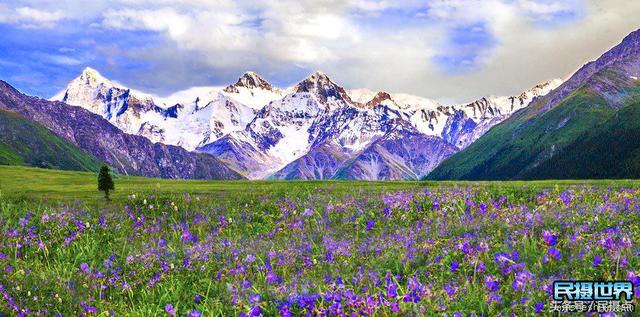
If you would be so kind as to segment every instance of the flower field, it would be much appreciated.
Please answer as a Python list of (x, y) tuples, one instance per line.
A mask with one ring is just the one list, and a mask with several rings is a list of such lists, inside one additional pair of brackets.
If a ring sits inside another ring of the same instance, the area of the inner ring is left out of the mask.
[(375, 189), (324, 186), (298, 187), (294, 183), (285, 190), (216, 192), (208, 194), (132, 193), (107, 205), (0, 198), (0, 311), (7, 315), (62, 316), (155, 316), (318, 316), (384, 316), (395, 315), (418, 316), (519, 316), (548, 315), (552, 281), (562, 279), (630, 280), (640, 287), (640, 190), (587, 185), (562, 188), (535, 189), (519, 186), (510, 189), (478, 186)]

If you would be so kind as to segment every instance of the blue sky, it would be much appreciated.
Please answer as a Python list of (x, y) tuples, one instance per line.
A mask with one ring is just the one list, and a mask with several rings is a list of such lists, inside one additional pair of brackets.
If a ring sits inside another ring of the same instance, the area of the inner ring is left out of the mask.
[(233, 82), (245, 70), (254, 70), (276, 85), (289, 86), (316, 70), (322, 70), (347, 88), (367, 87), (372, 89), (411, 93), (444, 101), (465, 101), (484, 95), (514, 94), (544, 80), (565, 77), (621, 40), (623, 36), (639, 27), (640, 3), (615, 0), (593, 1), (468, 0), (430, 1), (396, 0), (247, 1), (163, 0), (62, 1), (19, 0), (0, 4), (0, 77), (28, 94), (49, 97), (60, 90), (85, 67), (91, 66), (107, 77), (139, 90), (161, 95), (194, 86), (223, 85)]

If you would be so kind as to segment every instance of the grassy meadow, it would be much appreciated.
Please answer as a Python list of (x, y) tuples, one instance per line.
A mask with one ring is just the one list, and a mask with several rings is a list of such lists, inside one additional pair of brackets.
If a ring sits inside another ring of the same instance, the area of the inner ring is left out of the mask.
[(111, 202), (104, 201), (93, 173), (0, 166), (0, 315), (69, 316), (352, 316), (424, 316), (521, 316), (552, 315), (549, 311), (550, 284), (556, 279), (583, 279), (630, 280), (640, 286), (640, 181), (453, 182), (231, 181), (163, 180), (117, 175)]

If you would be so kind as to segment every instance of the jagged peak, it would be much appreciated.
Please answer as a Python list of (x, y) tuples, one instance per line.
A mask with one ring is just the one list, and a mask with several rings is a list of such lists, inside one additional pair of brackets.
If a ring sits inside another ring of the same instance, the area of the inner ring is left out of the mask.
[(268, 90), (272, 90), (275, 88), (271, 84), (255, 72), (251, 71), (247, 71), (241, 75), (235, 84), (225, 87), (224, 91), (233, 93), (233, 92), (237, 93), (239, 87), (242, 87), (250, 89), (257, 88)]
[(512, 96), (509, 98), (521, 98), (519, 99), (527, 98), (527, 96), (536, 97), (547, 94), (552, 90), (560, 86), (563, 82), (563, 80), (556, 78), (539, 83), (528, 89), (517, 96)]
[(108, 89), (115, 88), (125, 90), (129, 89), (116, 82), (110, 80), (105, 77), (97, 70), (91, 67), (87, 66), (82, 71), (79, 76), (70, 81), (63, 89), (49, 99), (52, 101), (65, 101), (68, 90), (79, 91), (84, 90), (88, 88), (92, 90), (101, 87)]
[(82, 74), (95, 74), (100, 75), (100, 73), (95, 69), (89, 66), (88, 66), (83, 69)]
[(317, 71), (316, 71), (310, 75), (309, 76), (308, 78), (313, 79), (325, 79), (330, 80), (328, 76), (324, 71), (319, 70)]
[(370, 108), (372, 108), (376, 106), (381, 104), (383, 102), (388, 100), (395, 104), (395, 102), (392, 98), (390, 94), (384, 91), (379, 91), (372, 99), (365, 104), (365, 107)]
[(337, 86), (337, 84), (331, 80), (327, 74), (325, 72), (321, 71), (315, 71), (315, 72), (311, 74), (299, 82), (297, 86), (301, 86), (302, 84), (311, 83), (315, 83), (328, 84)]
[(305, 92), (314, 94), (323, 102), (327, 101), (328, 97), (332, 97), (339, 100), (343, 100), (353, 104), (353, 102), (346, 92), (345, 89), (334, 82), (329, 78), (327, 74), (321, 71), (316, 71), (300, 82), (295, 86), (294, 91), (298, 93)]
[(466, 104), (465, 106), (468, 107), (478, 107), (478, 106), (482, 107), (486, 107), (490, 105), (491, 103), (489, 98), (485, 96), (482, 97), (471, 102)]
[(484, 96), (465, 104), (459, 106), (472, 108), (476, 107), (485, 108), (495, 106), (495, 103), (502, 98), (510, 100), (512, 104), (517, 101), (523, 106), (526, 100), (530, 100), (530, 99), (548, 94), (552, 90), (560, 86), (564, 81), (560, 79), (556, 78), (541, 82), (533, 86), (519, 94), (515, 95), (501, 97), (492, 95), (490, 96)]
[(551, 87), (553, 89), (559, 86), (563, 83), (563, 80), (559, 78), (554, 78), (541, 83), (537, 84), (530, 89), (531, 91), (543, 89), (547, 87)]
[(100, 72), (95, 69), (91, 67), (85, 67), (84, 69), (78, 78), (82, 81), (84, 82), (91, 83), (112, 83), (109, 79), (105, 78)]

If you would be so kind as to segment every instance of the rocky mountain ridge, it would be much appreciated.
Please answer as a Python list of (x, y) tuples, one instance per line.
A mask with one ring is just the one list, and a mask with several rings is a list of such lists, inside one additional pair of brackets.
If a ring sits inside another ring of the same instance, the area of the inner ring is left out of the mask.
[[(240, 173), (250, 178), (308, 178), (356, 178), (376, 179), (417, 178), (424, 176), (443, 159), (467, 146), (493, 126), (538, 97), (547, 93), (560, 84), (559, 79), (540, 84), (516, 96), (485, 97), (467, 104), (446, 105), (421, 97), (362, 89), (349, 91), (337, 84), (324, 72), (317, 71), (290, 88), (277, 88), (254, 72), (245, 72), (234, 84), (224, 87), (212, 87), (177, 93), (182, 99), (155, 97), (126, 88), (102, 76), (89, 67), (62, 92), (53, 98), (74, 105), (81, 106), (103, 117), (125, 132), (146, 137), (151, 141), (174, 145), (214, 155)], [(344, 171), (347, 163), (354, 167), (353, 159), (363, 165), (363, 153), (369, 153), (369, 157), (376, 157), (381, 167), (377, 176), (367, 175)], [(429, 146), (412, 149), (425, 155), (413, 157), (400, 154), (405, 148), (391, 149), (392, 145), (400, 146), (402, 142), (383, 142), (399, 126), (411, 144)], [(312, 166), (317, 160), (324, 161), (323, 171), (291, 171), (297, 166)], [(383, 155), (377, 152), (384, 148), (387, 153)], [(396, 171), (402, 164), (404, 172)], [(412, 162), (397, 163), (406, 159)]]
[(38, 98), (24, 95), (4, 81), (0, 81), (0, 109), (16, 113), (30, 120), (37, 122), (58, 136), (115, 168), (119, 172), (126, 175), (133, 175), (151, 177), (175, 178), (212, 179), (238, 179), (242, 178), (239, 174), (228, 168), (215, 157), (202, 153), (194, 153), (177, 146), (154, 143), (142, 136), (127, 134), (112, 124), (103, 117), (81, 107), (73, 106), (60, 102), (53, 102)]

